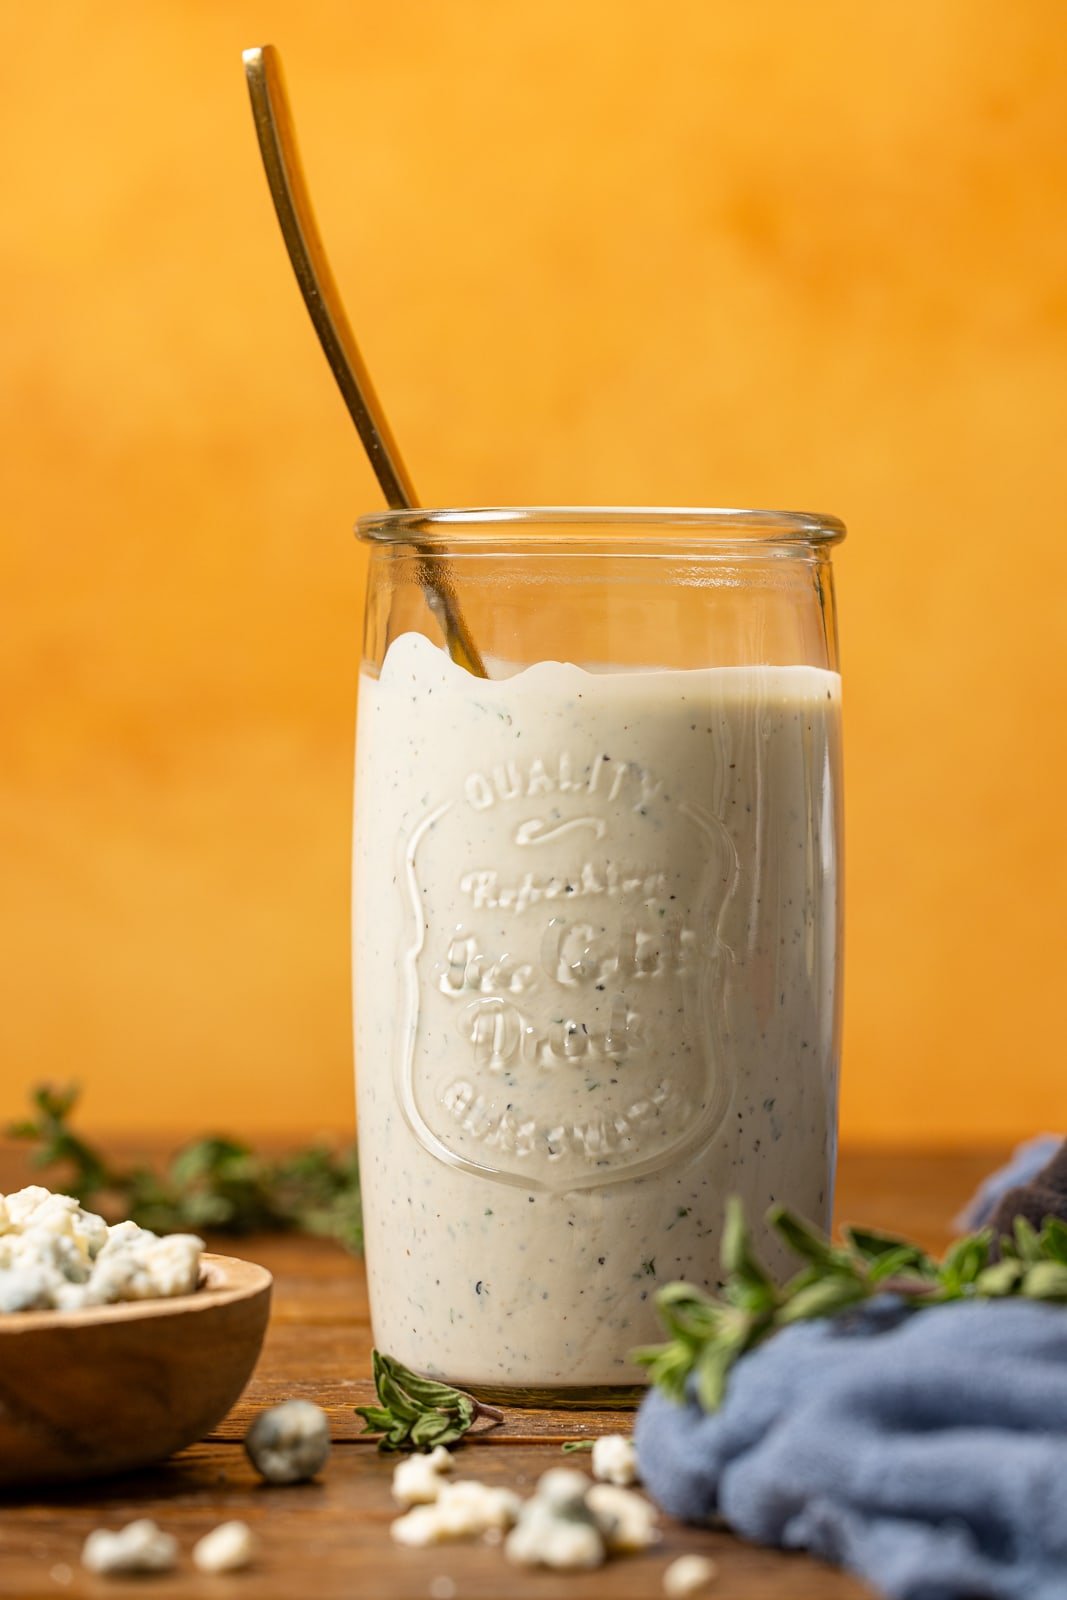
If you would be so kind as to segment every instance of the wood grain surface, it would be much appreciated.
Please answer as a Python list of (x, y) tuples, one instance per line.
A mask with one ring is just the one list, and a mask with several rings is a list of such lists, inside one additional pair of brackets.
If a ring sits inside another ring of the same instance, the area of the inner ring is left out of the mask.
[[(389, 1538), (391, 1461), (364, 1438), (351, 1408), (368, 1397), (371, 1338), (363, 1264), (321, 1240), (259, 1237), (224, 1246), (268, 1267), (275, 1276), (274, 1307), (262, 1356), (246, 1393), (207, 1438), (158, 1468), (109, 1480), (54, 1488), (0, 1491), (0, 1596), (31, 1600), (43, 1597), (142, 1593), (190, 1600), (354, 1596), (422, 1600), (453, 1593), (456, 1600), (485, 1600), (489, 1597), (646, 1600), (662, 1595), (662, 1571), (673, 1557), (692, 1550), (711, 1554), (720, 1567), (712, 1594), (724, 1600), (864, 1600), (871, 1592), (855, 1580), (808, 1558), (748, 1546), (728, 1533), (689, 1529), (662, 1518), (663, 1541), (654, 1552), (618, 1560), (599, 1573), (554, 1575), (511, 1568), (496, 1548), (458, 1544), (424, 1551), (402, 1550)], [(1003, 1152), (843, 1154), (840, 1172), (838, 1213), (841, 1218), (902, 1231), (935, 1248), (945, 1243), (955, 1211)], [(628, 1428), (632, 1419), (621, 1413), (512, 1412), (503, 1427), (474, 1437), (459, 1453), (457, 1473), (528, 1490), (541, 1472), (562, 1462), (561, 1440)], [(328, 1411), (335, 1448), (320, 1482), (284, 1490), (262, 1486), (238, 1442), (253, 1415), (265, 1406), (291, 1396), (313, 1399)], [(96, 1526), (116, 1527), (147, 1514), (179, 1538), (183, 1565), (172, 1577), (108, 1582), (85, 1573), (79, 1563), (83, 1539)], [(261, 1552), (253, 1570), (224, 1579), (198, 1576), (188, 1556), (195, 1539), (230, 1517), (246, 1520), (260, 1534)], [(0, 1160), (0, 1191), (24, 1180), (15, 1154)]]
[(151, 1464), (202, 1438), (226, 1414), (244, 1390), (259, 1355), (269, 1316), (271, 1275), (260, 1265), (216, 1253), (203, 1257), (202, 1284), (197, 1294), (122, 1303), (67, 1312), (43, 1311), (0, 1317), (0, 1485), (36, 1480), (84, 1479)]

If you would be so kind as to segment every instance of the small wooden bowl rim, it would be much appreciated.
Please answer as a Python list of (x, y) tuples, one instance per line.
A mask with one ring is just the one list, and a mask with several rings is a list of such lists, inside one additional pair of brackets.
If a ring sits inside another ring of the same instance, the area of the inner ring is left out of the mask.
[(238, 1258), (207, 1253), (202, 1256), (200, 1284), (193, 1294), (123, 1302), (77, 1309), (16, 1312), (0, 1315), (0, 1339), (57, 1328), (156, 1320), (192, 1314), (255, 1297), (269, 1289), (273, 1281), (271, 1273), (260, 1265)]

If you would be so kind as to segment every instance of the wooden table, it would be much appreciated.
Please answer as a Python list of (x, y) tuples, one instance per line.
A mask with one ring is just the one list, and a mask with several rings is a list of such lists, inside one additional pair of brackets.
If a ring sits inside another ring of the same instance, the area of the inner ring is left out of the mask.
[[(389, 1600), (475, 1600), (617, 1596), (621, 1600), (660, 1596), (662, 1571), (675, 1556), (690, 1551), (711, 1554), (720, 1565), (715, 1600), (861, 1600), (871, 1592), (854, 1580), (811, 1559), (750, 1547), (726, 1533), (693, 1530), (663, 1519), (663, 1542), (652, 1552), (619, 1560), (595, 1575), (528, 1572), (506, 1565), (500, 1550), (473, 1544), (402, 1550), (389, 1538), (391, 1460), (362, 1438), (352, 1407), (369, 1399), (370, 1333), (363, 1264), (327, 1243), (299, 1238), (256, 1237), (225, 1248), (264, 1263), (276, 1276), (273, 1316), (262, 1357), (247, 1393), (213, 1434), (160, 1468), (101, 1483), (26, 1492), (0, 1498), (0, 1596), (36, 1597), (150, 1594), (224, 1600), (239, 1596), (284, 1600), (389, 1596)], [(839, 1177), (839, 1215), (905, 1233), (932, 1248), (944, 1245), (953, 1213), (1004, 1152), (844, 1154)], [(558, 1448), (565, 1438), (630, 1428), (626, 1413), (511, 1412), (504, 1426), (462, 1447), (456, 1473), (528, 1490), (542, 1471), (567, 1461)], [(263, 1407), (294, 1396), (314, 1400), (328, 1411), (335, 1447), (320, 1482), (283, 1489), (262, 1486), (239, 1444), (250, 1419)], [(96, 1526), (118, 1527), (138, 1516), (151, 1516), (180, 1539), (184, 1565), (177, 1575), (140, 1580), (94, 1579), (79, 1566), (85, 1536)], [(246, 1520), (260, 1536), (262, 1552), (254, 1569), (226, 1578), (197, 1576), (187, 1556), (193, 1542), (217, 1523), (232, 1517)], [(0, 1160), (0, 1191), (25, 1181), (16, 1154)]]

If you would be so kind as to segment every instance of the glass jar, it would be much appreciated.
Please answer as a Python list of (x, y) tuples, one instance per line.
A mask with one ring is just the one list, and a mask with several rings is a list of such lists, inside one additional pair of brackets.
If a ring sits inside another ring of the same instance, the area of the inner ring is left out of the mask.
[(738, 1193), (771, 1262), (785, 1264), (758, 1224), (775, 1201), (825, 1227), (831, 1214), (840, 1018), (840, 690), (830, 550), (845, 530), (833, 517), (760, 511), (559, 508), (391, 512), (359, 521), (371, 555), (358, 725), (354, 869), (354, 939), (358, 1120), (374, 1342), (409, 1366), (515, 1404), (603, 1404), (633, 1395), (642, 1375), (627, 1359), (632, 1347), (658, 1337), (655, 1290), (674, 1279), (715, 1285), (725, 1199)]

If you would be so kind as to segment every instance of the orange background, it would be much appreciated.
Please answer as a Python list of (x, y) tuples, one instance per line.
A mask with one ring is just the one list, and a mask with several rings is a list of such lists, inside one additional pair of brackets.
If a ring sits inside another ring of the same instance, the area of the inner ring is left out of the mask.
[(349, 524), (380, 501), (292, 283), (259, 167), (239, 54), (269, 39), (281, 48), (319, 219), (366, 354), (426, 503), (625, 502), (798, 506), (843, 514), (852, 535), (837, 557), (845, 676), (849, 872), (844, 1131), (853, 1141), (974, 1142), (1067, 1125), (1063, 1032), (1065, 697), (1067, 255), (1067, 14), (1058, 0), (999, 6), (964, 0), (631, 4), (613, 0), (392, 0), (388, 6), (67, 0), (2, 10), (4, 199), (0, 213), (4, 482), (0, 1116), (16, 1113), (31, 1080), (81, 1078), (89, 1127), (294, 1133), (351, 1125), (347, 896), (352, 728), (364, 565)]

